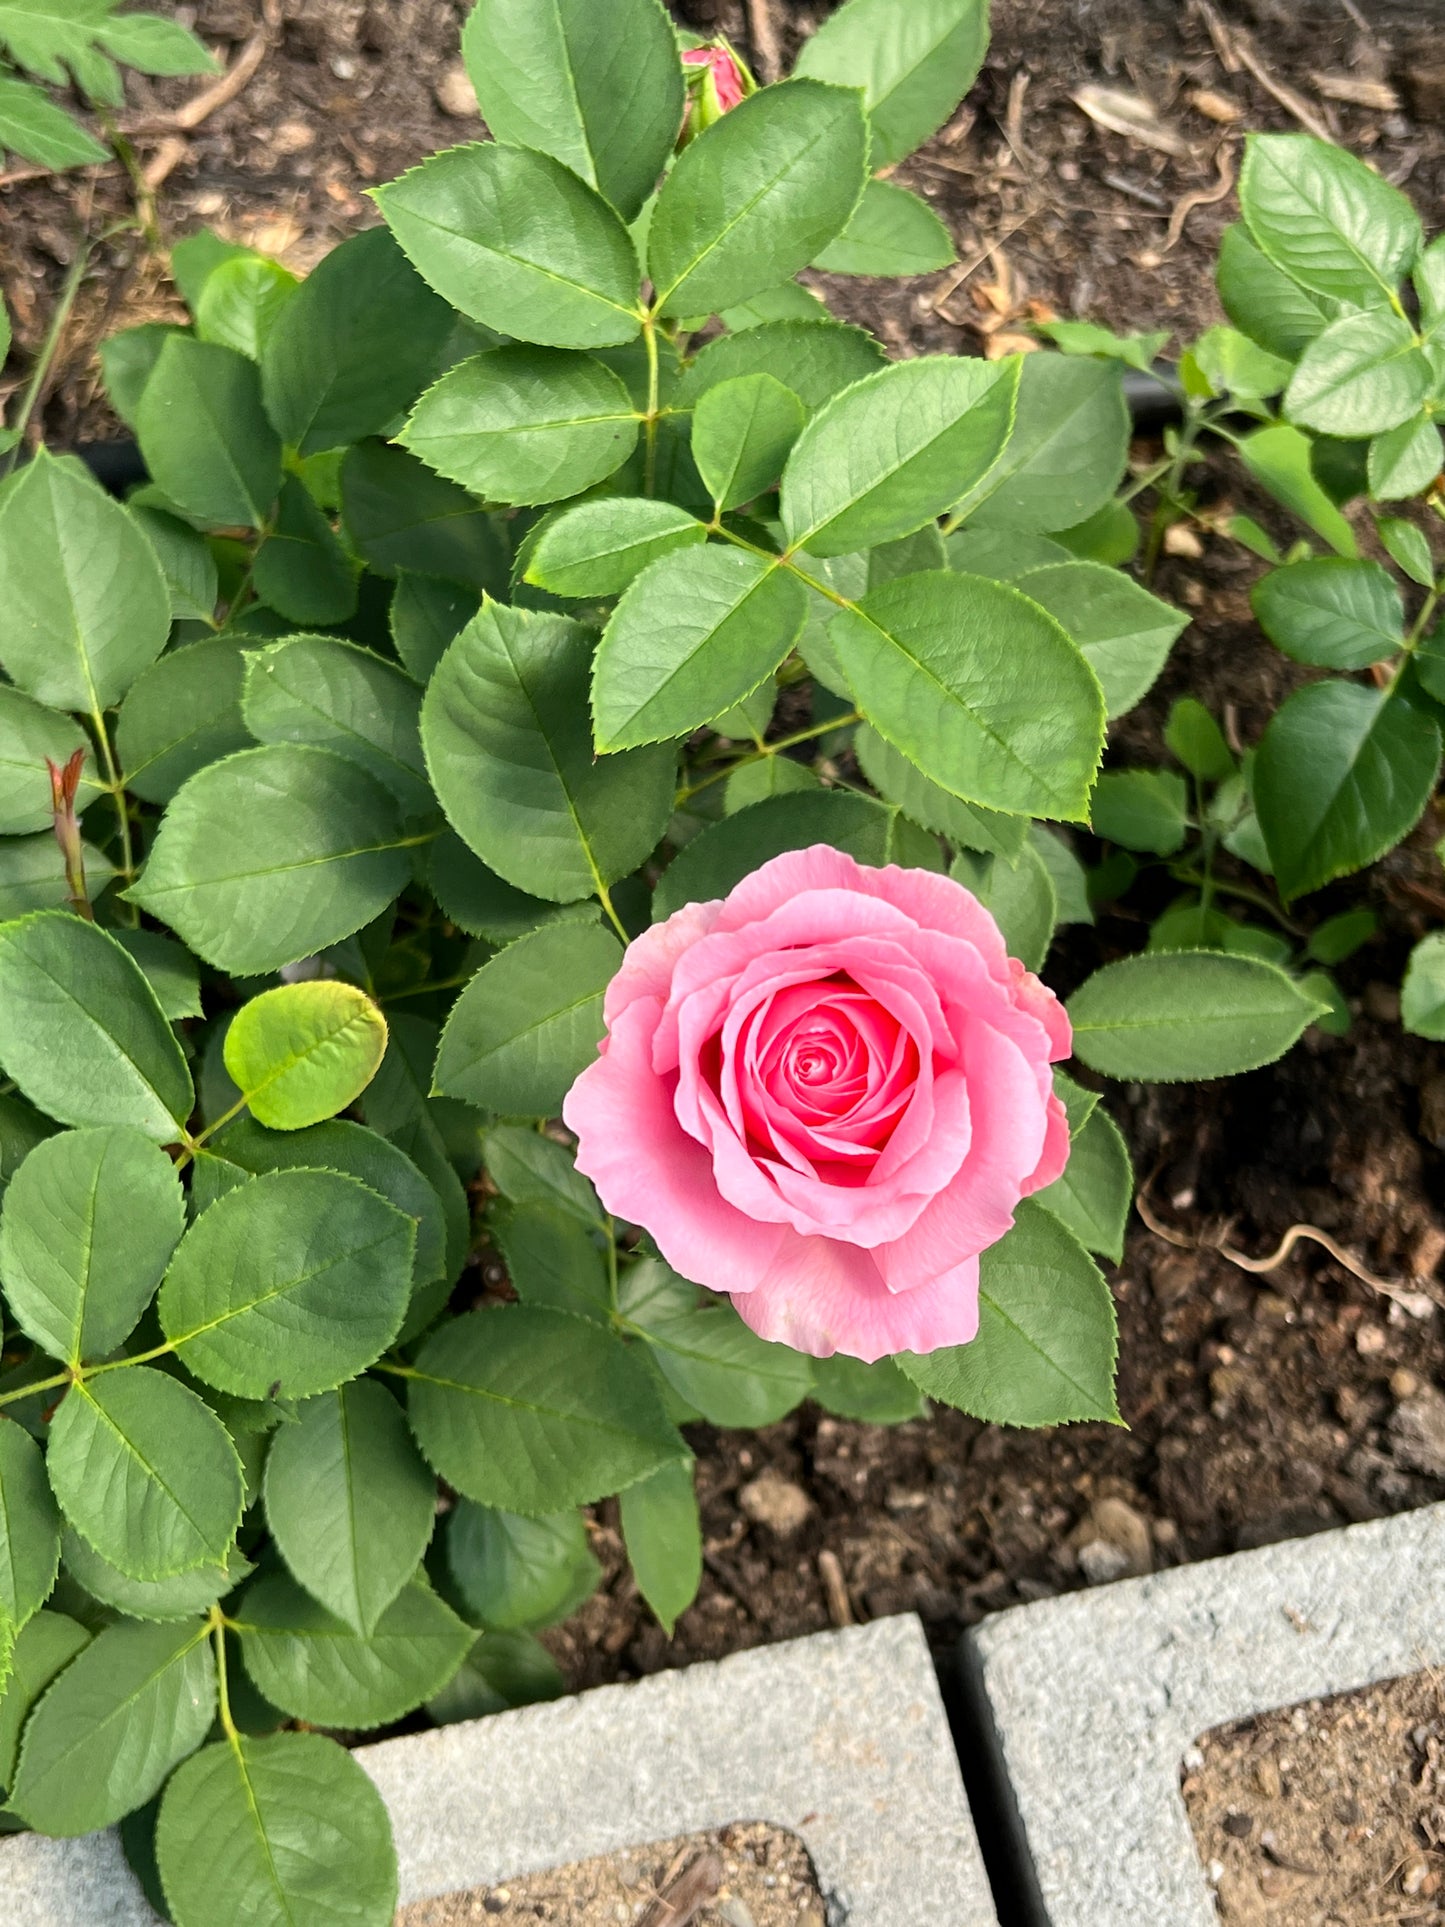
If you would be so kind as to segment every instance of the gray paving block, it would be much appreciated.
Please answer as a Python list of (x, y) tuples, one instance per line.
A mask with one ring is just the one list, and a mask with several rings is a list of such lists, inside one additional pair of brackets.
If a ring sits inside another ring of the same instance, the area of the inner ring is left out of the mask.
[(964, 1672), (991, 1728), (999, 1773), (1008, 1776), (1020, 1846), (1032, 1867), (1034, 1918), (1054, 1927), (1212, 1927), (1217, 1915), (1178, 1789), (1182, 1757), (1198, 1736), (1217, 1725), (1298, 1702), (1355, 1689), (1445, 1661), (1445, 1504), (1420, 1511), (1013, 1609), (988, 1620), (964, 1637)]
[[(926, 1642), (917, 1618), (906, 1616), (750, 1652), (569, 1699), (365, 1747), (355, 1756), (375, 1780), (392, 1814), (404, 1902), (500, 1881), (606, 1852), (742, 1820), (766, 1820), (797, 1832), (808, 1846), (828, 1898), (830, 1927), (996, 1927), (996, 1918)], [(0, 1844), (3, 1927), (153, 1927), (154, 1919), (126, 1868), (112, 1834), (58, 1843), (23, 1835)]]

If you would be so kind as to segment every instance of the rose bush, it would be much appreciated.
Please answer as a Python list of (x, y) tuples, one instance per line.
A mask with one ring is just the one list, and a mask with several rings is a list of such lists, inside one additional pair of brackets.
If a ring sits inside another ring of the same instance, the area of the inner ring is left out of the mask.
[(1060, 1177), (1069, 1155), (1068, 1118), (1051, 1082), (1050, 1063), (1070, 1054), (1070, 1025), (1054, 994), (1008, 953), (995, 920), (962, 885), (920, 870), (869, 869), (821, 844), (771, 860), (720, 901), (689, 905), (636, 940), (606, 991), (603, 1052), (568, 1094), (563, 1117), (578, 1138), (577, 1162), (612, 1213), (645, 1227), (680, 1274), (727, 1295), (758, 1335), (822, 1357), (840, 1351), (864, 1360), (970, 1342), (978, 1330), (979, 1254), (1010, 1230), (1018, 1201)]

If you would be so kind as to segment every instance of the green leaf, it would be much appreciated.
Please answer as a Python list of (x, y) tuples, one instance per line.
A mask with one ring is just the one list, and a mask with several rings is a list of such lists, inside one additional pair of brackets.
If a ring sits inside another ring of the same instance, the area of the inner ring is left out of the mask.
[(185, 1367), (216, 1388), (247, 1398), (304, 1397), (333, 1389), (371, 1364), (391, 1342), (401, 1325), (410, 1291), (416, 1225), (387, 1201), (352, 1178), (325, 1171), (285, 1170), (263, 1174), (223, 1196), (201, 1215), (182, 1241), (161, 1289), (158, 1306), (162, 1327)]
[(1183, 778), (1169, 770), (1134, 769), (1104, 772), (1097, 780), (1092, 800), (1091, 825), (1095, 834), (1128, 849), (1163, 856), (1172, 856), (1184, 846), (1188, 825), (1188, 790)]
[(1226, 228), (1221, 238), (1215, 278), (1221, 302), (1233, 323), (1272, 355), (1293, 362), (1306, 345), (1338, 314), (1339, 304), (1300, 285), (1256, 247), (1243, 223), (1237, 222)]
[(95, 34), (101, 45), (118, 60), (144, 73), (165, 76), (217, 73), (217, 62), (195, 35), (177, 21), (146, 12), (112, 16), (98, 25)]
[(1423, 531), (1414, 524), (1395, 518), (1384, 518), (1377, 525), (1379, 536), (1386, 551), (1411, 581), (1428, 588), (1434, 585), (1435, 573), (1429, 543)]
[(329, 521), (312, 500), (301, 480), (290, 474), (282, 481), (275, 521), (255, 553), (252, 576), (258, 600), (293, 622), (326, 624), (345, 621), (355, 612), (358, 594), (355, 567), (343, 549)]
[(1216, 394), (1248, 399), (1262, 399), (1279, 394), (1290, 378), (1292, 357), (1287, 359), (1261, 348), (1245, 334), (1233, 328), (1215, 326), (1208, 329), (1188, 351)]
[(638, 498), (602, 498), (567, 508), (544, 525), (528, 556), (523, 579), (561, 596), (586, 598), (620, 594), (650, 562), (675, 549), (703, 543), (706, 527), (686, 510), (664, 501)]
[(452, 830), (446, 830), (431, 844), (427, 867), (429, 885), (446, 918), (464, 931), (502, 947), (546, 922), (593, 915), (588, 903), (561, 905), (524, 894), (488, 869)]
[(184, 1227), (184, 1200), (174, 1165), (156, 1143), (128, 1125), (61, 1133), (39, 1143), (10, 1182), (0, 1223), (0, 1276), (12, 1313), (24, 1331), (54, 1357), (71, 1364), (113, 1352), (131, 1332), (155, 1292)]
[(153, 549), (126, 511), (78, 469), (41, 451), (6, 489), (0, 504), (0, 593), (6, 612), (0, 659), (10, 680), (38, 703), (93, 714), (114, 704), (164, 647), (170, 630), (170, 597)]
[(865, 186), (869, 136), (860, 96), (850, 89), (796, 78), (755, 92), (687, 146), (663, 184), (651, 220), (648, 238), (648, 272), (656, 290), (655, 308), (663, 315), (685, 317), (720, 311), (794, 275), (843, 230)]
[(1318, 1007), (1280, 968), (1255, 958), (1211, 952), (1180, 951), (1133, 956), (1094, 971), (1068, 1002), (1075, 1053), (1090, 1068), (1124, 1081), (1171, 1082), (1235, 1075), (1274, 1061), (1290, 1048), (1313, 1018)]
[(137, 433), (149, 474), (166, 495), (196, 521), (215, 527), (260, 528), (266, 520), (281, 482), (281, 445), (262, 407), (259, 371), (251, 361), (232, 350), (176, 333), (166, 339), (137, 408)]
[(489, 603), (452, 645), (429, 683), (422, 718), (423, 743), (434, 789), (453, 826), (488, 866), (520, 890), (556, 901), (572, 901), (626, 875), (646, 859), (664, 831), (673, 806), (675, 756), (669, 747), (650, 747), (597, 761), (586, 708), (592, 648), (588, 632), (568, 619)]
[(367, 441), (346, 451), (341, 470), (343, 520), (353, 548), (375, 572), (388, 577), (405, 570), (485, 592), (504, 594), (508, 580), (508, 552), (481, 503), (432, 471), (401, 447)]
[(678, 1617), (695, 1600), (702, 1573), (702, 1535), (692, 1465), (683, 1463), (663, 1467), (622, 1494), (619, 1503), (624, 1542), (638, 1588), (670, 1640)]
[(250, 1000), (236, 1014), (225, 1036), (224, 1066), (259, 1124), (289, 1132), (317, 1123), (346, 1108), (373, 1079), (387, 1045), (387, 1025), (379, 1006), (361, 989), (336, 979), (283, 984)]
[(887, 365), (881, 345), (861, 328), (822, 318), (814, 320), (781, 319), (717, 338), (706, 344), (681, 375), (673, 404), (682, 409), (693, 408), (711, 386), (758, 372), (769, 373), (797, 394), (808, 411), (814, 411), (844, 388)]
[(540, 1132), (514, 1125), (500, 1124), (488, 1127), (483, 1138), (484, 1161), (489, 1175), (501, 1195), (516, 1206), (544, 1206), (549, 1214), (560, 1214), (588, 1227), (601, 1227), (605, 1217), (591, 1183), (576, 1168), (571, 1151)]
[(467, 1498), (515, 1512), (543, 1514), (590, 1502), (621, 1489), (686, 1453), (680, 1436), (664, 1417), (658, 1394), (645, 1365), (611, 1334), (580, 1319), (546, 1309), (520, 1306), (468, 1314), (447, 1323), (423, 1346), (409, 1377), (409, 1419), (424, 1453), (443, 1478)]
[(336, 1743), (315, 1733), (285, 1733), (260, 1739), (245, 1737), (208, 1747), (185, 1765), (166, 1789), (157, 1826), (156, 1849), (167, 1900), (178, 1927), (254, 1927), (262, 1920), (306, 1922), (306, 1927), (390, 1927), (397, 1899), (397, 1872), (389, 1818), (377, 1789), (360, 1766)]
[(170, 651), (136, 680), (121, 707), (116, 726), (116, 751), (125, 774), (125, 787), (152, 804), (168, 802), (187, 779), (206, 766), (252, 743), (240, 709), (246, 656), (241, 644), (227, 637), (213, 637)]
[[(897, 825), (905, 820), (899, 811), (852, 792), (822, 789), (787, 794), (750, 805), (701, 831), (673, 858), (653, 894), (653, 921), (662, 921), (686, 904), (723, 898), (743, 879), (775, 855), (821, 842), (841, 848), (864, 864), (881, 865), (899, 859)], [(943, 868), (936, 845), (930, 845), (931, 862), (917, 867)]]
[(0, 685), (0, 835), (12, 835), (51, 829), (53, 808), (47, 760), (62, 768), (76, 749), (83, 752), (77, 807), (82, 811), (104, 791), (97, 778), (89, 738), (76, 721), (36, 702), (9, 685)]
[(593, 662), (592, 709), (598, 751), (605, 754), (679, 737), (723, 713), (765, 682), (789, 653), (802, 628), (806, 612), (805, 590), (796, 576), (762, 555), (719, 545), (709, 545), (666, 556), (651, 564), (625, 593), (608, 624)]
[(871, 163), (876, 169), (891, 165), (913, 151), (948, 120), (977, 75), (988, 45), (989, 26), (987, 0), (914, 0), (902, 11), (889, 0), (848, 0), (804, 43), (795, 71), (851, 87), (862, 87), (872, 133)]
[(908, 1377), (927, 1394), (987, 1422), (1032, 1427), (1086, 1419), (1119, 1423), (1114, 1383), (1117, 1342), (1113, 1301), (1098, 1269), (1071, 1233), (1038, 1202), (1021, 1203), (1013, 1231), (980, 1256), (980, 1328), (973, 1342), (923, 1355), (901, 1354), (897, 1362)]
[(180, 1625), (117, 1624), (104, 1629), (66, 1666), (38, 1703), (25, 1728), (11, 1802), (30, 1827), (52, 1836), (69, 1837), (98, 1830), (141, 1806), (157, 1792), (175, 1765), (201, 1743), (213, 1718), (216, 1700), (215, 1667), (206, 1627), (193, 1621)]
[(467, 1257), (471, 1232), (469, 1204), (447, 1150), (439, 1121), (448, 1107), (428, 1097), (439, 1031), (437, 1025), (413, 1016), (398, 1013), (390, 1019), (390, 1040), (382, 1066), (362, 1100), (367, 1124), (393, 1142), (416, 1165), (441, 1200), (446, 1226), (446, 1275), (453, 1280), (460, 1274)]
[(700, 473), (713, 498), (715, 514), (751, 501), (778, 481), (791, 448), (803, 429), (806, 412), (796, 394), (770, 374), (758, 373), (715, 384), (700, 397), (693, 412), (692, 451)]
[(64, 1565), (71, 1578), (94, 1599), (128, 1617), (158, 1622), (194, 1619), (242, 1582), (253, 1571), (250, 1563), (234, 1547), (227, 1560), (204, 1564), (162, 1580), (135, 1580), (104, 1559), (68, 1526), (61, 1537)]
[(874, 178), (867, 183), (863, 196), (842, 233), (818, 256), (814, 265), (825, 272), (872, 276), (909, 276), (925, 274), (952, 264), (957, 259), (948, 229), (928, 203), (904, 186)]
[(784, 1346), (761, 1339), (745, 1325), (730, 1303), (683, 1280), (660, 1260), (645, 1259), (629, 1267), (622, 1281), (618, 1304), (626, 1326), (645, 1342), (658, 1369), (682, 1399), (711, 1423), (727, 1427), (753, 1428), (775, 1422), (807, 1397), (812, 1385), (812, 1360)]
[(1290, 696), (1271, 720), (1255, 754), (1252, 773), (1254, 803), (1282, 896), (1288, 901), (1375, 860), (1401, 840), (1417, 822), (1433, 792), (1441, 757), (1440, 729), (1432, 718), (1389, 691), (1333, 680), (1309, 685)]
[(582, 492), (613, 473), (629, 457), (638, 440), (639, 418), (623, 381), (595, 357), (539, 347), (512, 345), (491, 350), (455, 365), (421, 396), (399, 439), (432, 468), (489, 500), (521, 504), (547, 503)]
[(1387, 310), (1375, 309), (1333, 321), (1305, 350), (1291, 378), (1283, 403), (1288, 420), (1303, 426), (1345, 437), (1378, 434), (1414, 417), (1429, 391), (1432, 373), (1408, 320)]
[(1060, 926), (1071, 923), (1093, 924), (1094, 916), (1088, 893), (1088, 877), (1074, 850), (1072, 840), (1066, 833), (1055, 832), (1037, 823), (1029, 825), (1028, 840), (1033, 850), (1041, 860), (1053, 886), (1056, 903), (1056, 920)]
[(110, 158), (109, 151), (49, 99), (39, 87), (5, 74), (0, 74), (0, 153), (7, 148), (22, 159), (49, 169), (58, 170), (104, 162)]
[(1038, 1202), (1060, 1220), (1086, 1250), (1100, 1253), (1116, 1264), (1122, 1263), (1126, 1228), (1133, 1195), (1133, 1174), (1125, 1139), (1105, 1109), (1095, 1108), (1074, 1138), (1063, 1175), (1036, 1194)]
[(914, 531), (950, 507), (992, 470), (1009, 438), (1019, 378), (1019, 361), (990, 362), (932, 355), (892, 365), (852, 386), (825, 404), (797, 441), (783, 474), (780, 515), (790, 548), (807, 547), (812, 555), (831, 556), (873, 546)]
[(392, 233), (424, 279), (460, 312), (502, 333), (558, 348), (592, 348), (630, 342), (640, 332), (639, 270), (631, 239), (618, 216), (594, 189), (547, 154), (496, 142), (459, 146), (434, 155), (374, 194)]
[(627, 221), (635, 219), (668, 161), (683, 118), (685, 92), (673, 29), (657, 0), (616, 0), (602, 13), (588, 0), (559, 0), (540, 9), (526, 0), (480, 0), (467, 21), (461, 45), (485, 121), (495, 139), (550, 154), (601, 193)]
[(110, 935), (67, 912), (46, 910), (0, 926), (0, 1064), (39, 1108), (67, 1125), (125, 1123), (163, 1143), (176, 1140), (195, 1100), (184, 1056), (140, 967)]
[(215, 560), (207, 537), (169, 513), (133, 502), (128, 505), (130, 515), (148, 539), (158, 559), (167, 585), (172, 619), (212, 623), (218, 597), (218, 578)]
[(316, 266), (284, 309), (260, 356), (262, 387), (267, 413), (283, 441), (304, 455), (357, 442), (367, 435), (383, 433), (398, 414), (410, 406), (430, 379), (454, 321), (453, 312), (422, 281), (384, 227), (353, 234)]
[(390, 607), (390, 628), (397, 655), (412, 678), (424, 686), (450, 643), (477, 611), (480, 601), (474, 592), (433, 577), (401, 571)]
[(140, 880), (128, 894), (133, 901), (172, 927), (196, 954), (237, 975), (266, 973), (340, 941), (376, 917), (401, 890), (410, 872), (395, 801), (370, 774), (327, 749), (284, 743), (244, 751), (202, 770), (183, 785), (166, 812)]
[(24, 1157), (39, 1143), (59, 1127), (43, 1116), (22, 1097), (12, 1094), (0, 1098), (0, 1200)]
[(409, 815), (423, 815), (436, 810), (421, 750), (419, 727), (421, 694), (409, 677), (367, 649), (330, 637), (305, 635), (290, 637), (248, 654), (242, 712), (250, 732), (263, 743), (308, 743), (337, 753), (367, 772), (394, 796), (401, 809)]
[(1003, 935), (1010, 955), (1018, 958), (1031, 970), (1040, 971), (1049, 950), (1058, 920), (1058, 900), (1052, 877), (1035, 844), (1026, 842), (1012, 863), (1000, 857), (961, 851), (949, 873), (975, 895), (992, 914)]
[(196, 332), (199, 338), (239, 352), (253, 361), (260, 361), (266, 344), (299, 285), (296, 276), (276, 262), (248, 251), (219, 264), (206, 279), (196, 310)]
[(535, 1637), (525, 1632), (492, 1632), (479, 1637), (453, 1680), (426, 1704), (429, 1716), (440, 1725), (478, 1718), (518, 1706), (561, 1697), (567, 1688), (555, 1661)]
[(435, 1091), (496, 1113), (546, 1116), (555, 1113), (577, 1075), (592, 1061), (603, 1032), (602, 998), (623, 954), (616, 938), (600, 925), (569, 922), (543, 927), (517, 940), (482, 966), (457, 999), (442, 1035), (435, 1073)]
[(1334, 966), (1352, 955), (1375, 935), (1380, 921), (1371, 909), (1360, 907), (1328, 918), (1313, 930), (1306, 948), (1306, 956), (1328, 966)]
[(22, 1729), (31, 1710), (50, 1683), (89, 1642), (90, 1635), (86, 1628), (62, 1613), (47, 1611), (38, 1614), (22, 1628), (15, 1642), (12, 1673), (7, 1686), (0, 1688), (0, 1788), (8, 1788), (13, 1779)]
[(1185, 769), (1198, 779), (1213, 782), (1223, 781), (1235, 773), (1234, 757), (1215, 719), (1202, 703), (1191, 697), (1181, 697), (1171, 705), (1164, 733), (1166, 745)]
[(827, 1358), (814, 1360), (813, 1398), (827, 1413), (877, 1424), (898, 1424), (927, 1415), (928, 1406), (920, 1392), (902, 1373), (892, 1358), (882, 1358), (870, 1364), (838, 1352)]
[(867, 779), (887, 800), (900, 806), (911, 819), (958, 846), (1004, 857), (1011, 862), (1023, 851), (1027, 820), (967, 804), (930, 780), (872, 728), (864, 726), (854, 739), (855, 754)]
[(379, 1383), (361, 1379), (302, 1404), (297, 1425), (280, 1428), (268, 1454), (265, 1479), (266, 1522), (291, 1572), (311, 1596), (354, 1631), (368, 1636), (415, 1572), (432, 1534), (436, 1498), (435, 1480), (418, 1454), (398, 1404)]
[(1079, 560), (1023, 571), (1013, 585), (1042, 607), (1062, 625), (1093, 670), (1103, 690), (1107, 716), (1112, 720), (1134, 707), (1151, 688), (1163, 668), (1173, 644), (1188, 623), (1189, 615), (1156, 597), (1119, 570), (1096, 561)]
[[(28, 836), (0, 839), (0, 919), (14, 919), (36, 910), (71, 908), (71, 898), (57, 841), (51, 831)], [(82, 857), (89, 896), (96, 900), (118, 872), (108, 856), (93, 845), (82, 842)]]
[(725, 814), (732, 815), (756, 802), (820, 787), (820, 780), (810, 766), (783, 754), (771, 754), (738, 765), (726, 779), (723, 790)]
[(523, 1304), (547, 1306), (607, 1324), (610, 1320), (611, 1300), (608, 1271), (595, 1238), (596, 1218), (583, 1223), (563, 1214), (552, 1204), (514, 1204), (501, 1200), (490, 1207), (487, 1217), (488, 1228), (506, 1263), (509, 1280)]
[(1375, 501), (1401, 500), (1427, 491), (1445, 464), (1445, 450), (1439, 429), (1428, 414), (1420, 414), (1375, 437), (1371, 442), (1368, 459), (1369, 493)]
[(1118, 363), (1040, 352), (1023, 356), (1012, 431), (1000, 458), (955, 505), (954, 518), (974, 527), (1043, 532), (1074, 528), (1110, 501), (1126, 468), (1131, 427)]
[(1250, 474), (1272, 495), (1323, 539), (1340, 555), (1352, 557), (1357, 553), (1356, 539), (1348, 521), (1315, 479), (1311, 463), (1311, 440), (1298, 429), (1284, 422), (1246, 434), (1237, 444), (1239, 457)]
[(568, 1617), (596, 1588), (602, 1576), (600, 1566), (590, 1548), (583, 1516), (574, 1510), (532, 1518), (461, 1500), (447, 1521), (447, 1563), (468, 1613), (487, 1631), (544, 1628)]
[(163, 1579), (200, 1565), (223, 1562), (240, 1521), (244, 1498), (241, 1465), (228, 1432), (201, 1398), (175, 1378), (148, 1366), (127, 1366), (74, 1383), (52, 1421), (47, 1466), (52, 1488), (68, 1521), (100, 1555), (132, 1579)]
[[(871, 725), (935, 783), (964, 800), (997, 810), (1083, 821), (1103, 739), (1103, 699), (1094, 673), (1059, 624), (1017, 589), (982, 578), (938, 570), (889, 582), (834, 619), (828, 631), (847, 679)], [(1039, 705), (1038, 690), (1050, 689), (1049, 705)]]
[(1340, 148), (1304, 135), (1249, 135), (1239, 183), (1240, 205), (1251, 239), (1264, 254), (1295, 281), (1314, 293), (1367, 308), (1389, 304), (1399, 280), (1411, 268), (1422, 246), (1420, 220), (1408, 199), (1360, 160)]
[(1251, 605), (1260, 625), (1275, 644), (1296, 661), (1339, 670), (1361, 670), (1399, 651), (1404, 645), (1404, 606), (1391, 575), (1377, 562), (1341, 557), (1299, 560), (1261, 576), (1251, 591)]
[(0, 1416), (0, 1618), (20, 1632), (49, 1596), (55, 1580), (60, 1550), (60, 1522), (39, 1447), (22, 1427), (6, 1416)]
[(1401, 1017), (1404, 1028), (1413, 1034), (1438, 1041), (1445, 1038), (1445, 932), (1433, 932), (1416, 944), (1410, 955), (1401, 993)]

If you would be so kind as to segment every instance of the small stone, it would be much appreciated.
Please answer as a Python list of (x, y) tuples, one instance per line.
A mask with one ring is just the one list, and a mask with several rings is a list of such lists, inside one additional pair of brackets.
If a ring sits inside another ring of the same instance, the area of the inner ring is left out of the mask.
[(805, 1491), (772, 1469), (768, 1469), (738, 1490), (738, 1501), (742, 1510), (753, 1522), (767, 1527), (781, 1537), (790, 1537), (804, 1525), (813, 1512), (813, 1503)]
[(275, 152), (282, 155), (296, 154), (313, 145), (316, 138), (315, 129), (307, 122), (297, 119), (290, 119), (279, 123), (272, 137), (272, 145)]
[(1421, 1389), (1421, 1380), (1413, 1371), (1402, 1367), (1392, 1373), (1389, 1383), (1390, 1392), (1397, 1401), (1407, 1401), (1416, 1396)]
[(1433, 1385), (1423, 1385), (1419, 1391), (1396, 1406), (1388, 1425), (1395, 1460), (1408, 1468), (1431, 1477), (1445, 1478), (1445, 1396)]
[(1272, 1755), (1265, 1755), (1255, 1765), (1255, 1779), (1261, 1793), (1269, 1800), (1276, 1800), (1282, 1796), (1282, 1779), (1278, 1764)]
[(735, 1896), (713, 1902), (714, 1908), (720, 1919), (727, 1923), (727, 1927), (756, 1927), (755, 1917), (743, 1901)]
[(1090, 1521), (1099, 1539), (1106, 1541), (1125, 1555), (1125, 1570), (1131, 1576), (1142, 1576), (1153, 1569), (1153, 1542), (1148, 1520), (1130, 1504), (1118, 1497), (1104, 1497), (1096, 1500), (1090, 1511)]
[(442, 73), (435, 86), (435, 97), (443, 112), (452, 118), (466, 119), (479, 117), (479, 105), (474, 86), (463, 62), (457, 61), (450, 64)]
[(1421, 1894), (1429, 1877), (1430, 1871), (1429, 1865), (1423, 1856), (1415, 1855), (1407, 1860), (1400, 1873), (1400, 1888), (1404, 1895), (1413, 1897)]
[(1089, 1585), (1112, 1583), (1129, 1575), (1130, 1567), (1128, 1555), (1119, 1547), (1101, 1538), (1092, 1540), (1080, 1548), (1078, 1555), (1080, 1569)]
[(1252, 1830), (1253, 1824), (1252, 1816), (1244, 1812), (1232, 1810), (1225, 1815), (1222, 1823), (1225, 1832), (1233, 1838), (1240, 1839), (1247, 1838)]
[(1356, 1350), (1362, 1356), (1366, 1357), (1379, 1355), (1385, 1348), (1387, 1340), (1385, 1330), (1377, 1325), (1365, 1323), (1360, 1325), (1356, 1332), (1355, 1339)]
[(1166, 553), (1194, 560), (1201, 558), (1204, 552), (1202, 543), (1193, 530), (1183, 523), (1175, 523), (1168, 528), (1164, 536), (1163, 546)]

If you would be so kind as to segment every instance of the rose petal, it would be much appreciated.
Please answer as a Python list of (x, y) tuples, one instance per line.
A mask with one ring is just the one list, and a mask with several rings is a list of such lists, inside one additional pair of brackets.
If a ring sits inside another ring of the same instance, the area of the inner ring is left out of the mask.
[(900, 1351), (925, 1352), (971, 1341), (977, 1334), (979, 1270), (976, 1256), (900, 1294), (888, 1291), (869, 1254), (822, 1239), (790, 1239), (751, 1291), (732, 1300), (746, 1323), (762, 1337), (821, 1358), (840, 1352), (870, 1363)]

